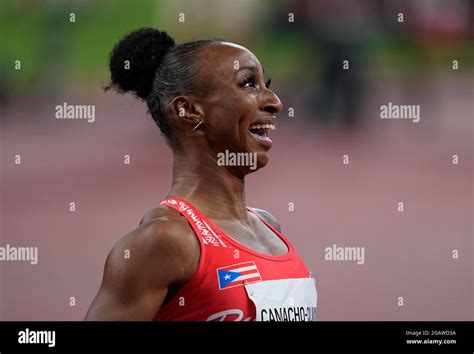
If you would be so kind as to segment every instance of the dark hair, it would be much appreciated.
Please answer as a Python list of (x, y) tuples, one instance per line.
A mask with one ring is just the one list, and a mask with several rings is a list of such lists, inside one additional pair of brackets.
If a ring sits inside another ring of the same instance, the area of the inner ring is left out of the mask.
[(142, 28), (128, 34), (116, 44), (110, 55), (109, 66), (111, 74), (111, 83), (105, 89), (115, 88), (120, 93), (132, 92), (138, 98), (145, 100), (152, 116), (170, 145), (173, 147), (177, 145), (176, 133), (172, 122), (166, 114), (165, 105), (171, 98), (179, 94), (200, 93), (204, 95), (205, 91), (198, 91), (197, 78), (199, 71), (197, 58), (198, 50), (207, 45), (222, 40), (200, 40), (176, 45), (173, 38), (169, 36), (166, 32), (151, 28)]

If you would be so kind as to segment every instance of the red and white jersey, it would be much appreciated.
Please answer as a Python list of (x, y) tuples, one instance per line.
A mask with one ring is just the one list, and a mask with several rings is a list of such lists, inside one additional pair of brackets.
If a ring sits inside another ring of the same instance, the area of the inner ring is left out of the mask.
[(194, 321), (315, 321), (317, 301), (316, 283), (289, 241), (271, 225), (261, 218), (259, 219), (285, 242), (288, 248), (288, 253), (276, 256), (259, 253), (239, 243), (218, 228), (187, 201), (176, 196), (165, 199), (161, 204), (175, 209), (187, 218), (199, 241), (201, 250), (199, 263), (195, 274), (178, 291), (172, 299), (159, 310), (154, 320)]

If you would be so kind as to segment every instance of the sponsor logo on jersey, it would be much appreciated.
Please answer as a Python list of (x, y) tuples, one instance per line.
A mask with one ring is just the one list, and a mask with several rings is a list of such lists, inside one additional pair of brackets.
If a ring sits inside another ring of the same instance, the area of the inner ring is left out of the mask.
[(206, 321), (251, 321), (253, 317), (248, 317), (244, 319), (243, 320), (244, 315), (243, 311), (240, 309), (228, 309), (230, 310), (225, 310), (214, 314), (209, 316)]
[(221, 290), (252, 283), (262, 281), (262, 279), (258, 269), (254, 261), (249, 261), (215, 269), (217, 270), (217, 274), (219, 289)]

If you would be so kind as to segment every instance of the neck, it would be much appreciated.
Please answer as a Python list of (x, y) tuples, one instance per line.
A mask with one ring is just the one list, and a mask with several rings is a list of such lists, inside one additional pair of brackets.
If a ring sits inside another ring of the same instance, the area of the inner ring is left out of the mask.
[(234, 219), (249, 220), (245, 199), (245, 181), (233, 174), (223, 166), (218, 166), (217, 161), (207, 154), (200, 154), (198, 150), (197, 152), (191, 154), (187, 153), (183, 154), (179, 152), (175, 152), (173, 166), (173, 178), (172, 187), (168, 195), (180, 197), (187, 200), (206, 216), (214, 220), (225, 220)]

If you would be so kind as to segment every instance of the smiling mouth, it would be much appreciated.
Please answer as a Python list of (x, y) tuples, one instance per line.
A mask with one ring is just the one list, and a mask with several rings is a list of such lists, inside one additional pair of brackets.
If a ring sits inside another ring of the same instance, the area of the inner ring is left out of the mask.
[(259, 137), (267, 138), (268, 136), (268, 132), (276, 129), (275, 124), (252, 124), (249, 128), (250, 133), (251, 133), (258, 136)]

